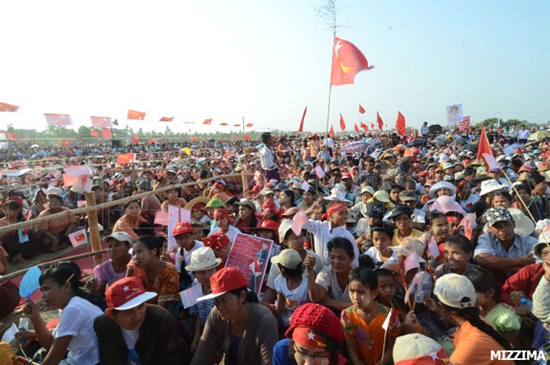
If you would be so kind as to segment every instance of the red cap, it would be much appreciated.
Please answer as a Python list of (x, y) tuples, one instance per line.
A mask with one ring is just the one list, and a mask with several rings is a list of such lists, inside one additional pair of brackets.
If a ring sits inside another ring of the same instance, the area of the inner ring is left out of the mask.
[(421, 172), (416, 175), (419, 176), (427, 176), (429, 175), (428, 172), (424, 171)]
[(216, 232), (205, 238), (203, 240), (204, 245), (213, 249), (214, 250), (218, 250), (223, 248), (230, 244), (230, 239), (224, 233), (220, 231), (221, 232)]
[(23, 205), (23, 201), (21, 197), (19, 196), (11, 196), (6, 200), (5, 204), (7, 204), (11, 202), (15, 202), (19, 204), (20, 207), (24, 206)]
[(210, 277), (211, 293), (205, 296), (199, 298), (196, 300), (200, 301), (208, 299), (212, 299), (222, 295), (229, 291), (230, 291), (248, 286), (248, 282), (243, 275), (239, 270), (233, 267), (225, 267), (214, 274)]
[(340, 202), (333, 204), (327, 211), (327, 215), (330, 216), (334, 213), (341, 211), (347, 211), (347, 207), (344, 202)]
[(126, 277), (117, 281), (111, 285), (109, 287), (105, 293), (106, 303), (109, 309), (124, 310), (131, 309), (157, 296), (157, 294), (153, 292), (146, 292), (140, 279), (136, 277)]
[(262, 210), (268, 209), (274, 211), (277, 209), (276, 206), (276, 205), (273, 199), (267, 199), (262, 205)]
[(265, 220), (255, 229), (263, 229), (270, 230), (276, 233), (278, 232), (278, 230), (280, 223), (272, 220)]
[(174, 227), (173, 232), (173, 236), (176, 236), (181, 235), (187, 233), (192, 233), (193, 231), (193, 229), (190, 223), (186, 222), (180, 222)]

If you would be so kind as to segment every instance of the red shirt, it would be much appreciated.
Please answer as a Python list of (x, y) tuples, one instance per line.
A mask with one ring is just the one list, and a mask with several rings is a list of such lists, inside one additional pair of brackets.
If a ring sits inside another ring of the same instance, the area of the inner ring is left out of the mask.
[(513, 291), (523, 291), (530, 300), (540, 280), (544, 274), (544, 270), (541, 263), (536, 263), (524, 267), (507, 279), (502, 288), (501, 297), (501, 301), (512, 306), (516, 306), (516, 304), (511, 300), (510, 295)]

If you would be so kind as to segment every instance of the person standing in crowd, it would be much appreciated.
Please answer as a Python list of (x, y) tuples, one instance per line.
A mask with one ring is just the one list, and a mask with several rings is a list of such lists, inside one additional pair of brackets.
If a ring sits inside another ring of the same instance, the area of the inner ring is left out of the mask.
[(265, 146), (261, 147), (259, 152), (261, 167), (265, 173), (267, 181), (272, 180), (280, 181), (278, 162), (273, 147), (275, 140), (275, 138), (270, 132), (262, 133), (261, 140), (264, 145)]

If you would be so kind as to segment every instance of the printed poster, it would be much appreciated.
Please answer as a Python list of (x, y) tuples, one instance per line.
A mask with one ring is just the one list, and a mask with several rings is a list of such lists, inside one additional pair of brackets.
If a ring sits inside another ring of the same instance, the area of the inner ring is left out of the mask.
[(455, 105), (450, 105), (446, 107), (447, 115), (447, 124), (450, 125), (458, 125), (461, 121), (462, 123), (463, 119), (462, 104), (453, 104)]
[(240, 270), (249, 282), (249, 289), (255, 291), (258, 295), (261, 291), (264, 280), (268, 262), (270, 259), (273, 246), (273, 241), (268, 239), (239, 233), (231, 247), (226, 263), (225, 267), (234, 267)]

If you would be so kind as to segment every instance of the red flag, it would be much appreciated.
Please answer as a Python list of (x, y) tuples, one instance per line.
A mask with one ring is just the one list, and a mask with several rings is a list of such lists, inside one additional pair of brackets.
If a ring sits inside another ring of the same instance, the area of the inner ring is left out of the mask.
[(360, 50), (351, 43), (342, 39), (335, 37), (334, 40), (334, 51), (332, 59), (332, 67), (330, 85), (335, 86), (347, 84), (353, 84), (355, 76), (358, 72), (370, 68), (367, 60)]
[(383, 121), (380, 116), (378, 112), (377, 113), (377, 121), (379, 130), (383, 130), (384, 123), (383, 122)]
[(212, 121), (212, 119), (205, 119), (203, 123), (203, 124), (207, 125), (211, 125)]
[(127, 164), (135, 162), (136, 158), (135, 154), (133, 153), (130, 153), (126, 154), (119, 154), (117, 157), (117, 163), (120, 164)]
[(146, 113), (133, 110), (129, 110), (128, 112), (127, 119), (132, 120), (144, 120)]
[(6, 132), (6, 138), (9, 140), (16, 140), (19, 138), (16, 135), (10, 132)]
[(238, 139), (238, 136), (237, 135), (233, 135), (233, 139), (236, 140)]
[(248, 134), (244, 134), (244, 140), (250, 140), (251, 139), (249, 135)]
[(223, 122), (219, 124), (221, 125), (219, 126), (228, 126), (228, 123)]
[(62, 126), (69, 125), (73, 125), (72, 120), (70, 115), (64, 114), (48, 114), (44, 113), (45, 116), (48, 124), (53, 125)]
[(138, 144), (140, 141), (140, 137), (138, 135), (134, 135), (131, 140), (132, 143), (134, 144)]
[(398, 116), (397, 118), (395, 127), (399, 134), (402, 136), (406, 135), (406, 123), (405, 118), (398, 110)]
[(149, 144), (153, 144), (159, 141), (158, 139), (152, 138), (154, 139), (149, 139), (148, 142)]
[(65, 139), (62, 143), (63, 145), (68, 146), (69, 146), (71, 142), (70, 141), (69, 139)]
[(240, 127), (242, 125), (240, 124), (235, 124), (232, 126), (236, 127)]
[(354, 130), (355, 132), (359, 132), (359, 128), (356, 123), (355, 125), (354, 123)]
[(172, 122), (174, 118), (175, 117), (164, 117), (164, 116), (159, 120), (162, 122)]
[(489, 155), (493, 156), (493, 154), (487, 137), (485, 131), (484, 126), (482, 126), (482, 129), (480, 138), (479, 147), (478, 145), (477, 159), (479, 159), (483, 158), (483, 154), (486, 153), (491, 154)]
[(192, 137), (192, 141), (194, 142), (198, 141), (198, 138), (196, 137)]
[(20, 106), (16, 106), (9, 104), (1, 102), (0, 103), (0, 112), (14, 112), (18, 111), (19, 107)]
[(331, 125), (330, 131), (329, 132), (329, 136), (330, 138), (334, 138), (335, 133), (334, 130), (333, 126)]
[(307, 110), (307, 106), (306, 106), (303, 113), (299, 126), (298, 133), (304, 132), (303, 131), (304, 122)]
[(340, 126), (342, 130), (345, 130), (346, 129), (346, 125), (342, 115), (340, 113)]
[(368, 131), (368, 126), (362, 122), (360, 124), (361, 128), (363, 128), (363, 130)]
[(92, 126), (96, 128), (110, 128), (112, 127), (111, 118), (107, 117), (103, 117), (91, 116), (90, 119), (91, 117)]
[(109, 129), (102, 129), (102, 139), (105, 139), (112, 138), (112, 131)]
[(253, 127), (253, 123), (248, 123), (247, 122), (246, 127), (249, 128)]
[(362, 107), (362, 105), (359, 104), (359, 111), (362, 115), (363, 114), (367, 111)]
[(97, 131), (93, 130), (91, 130), (91, 136), (94, 137), (98, 137), (99, 135), (99, 133)]

